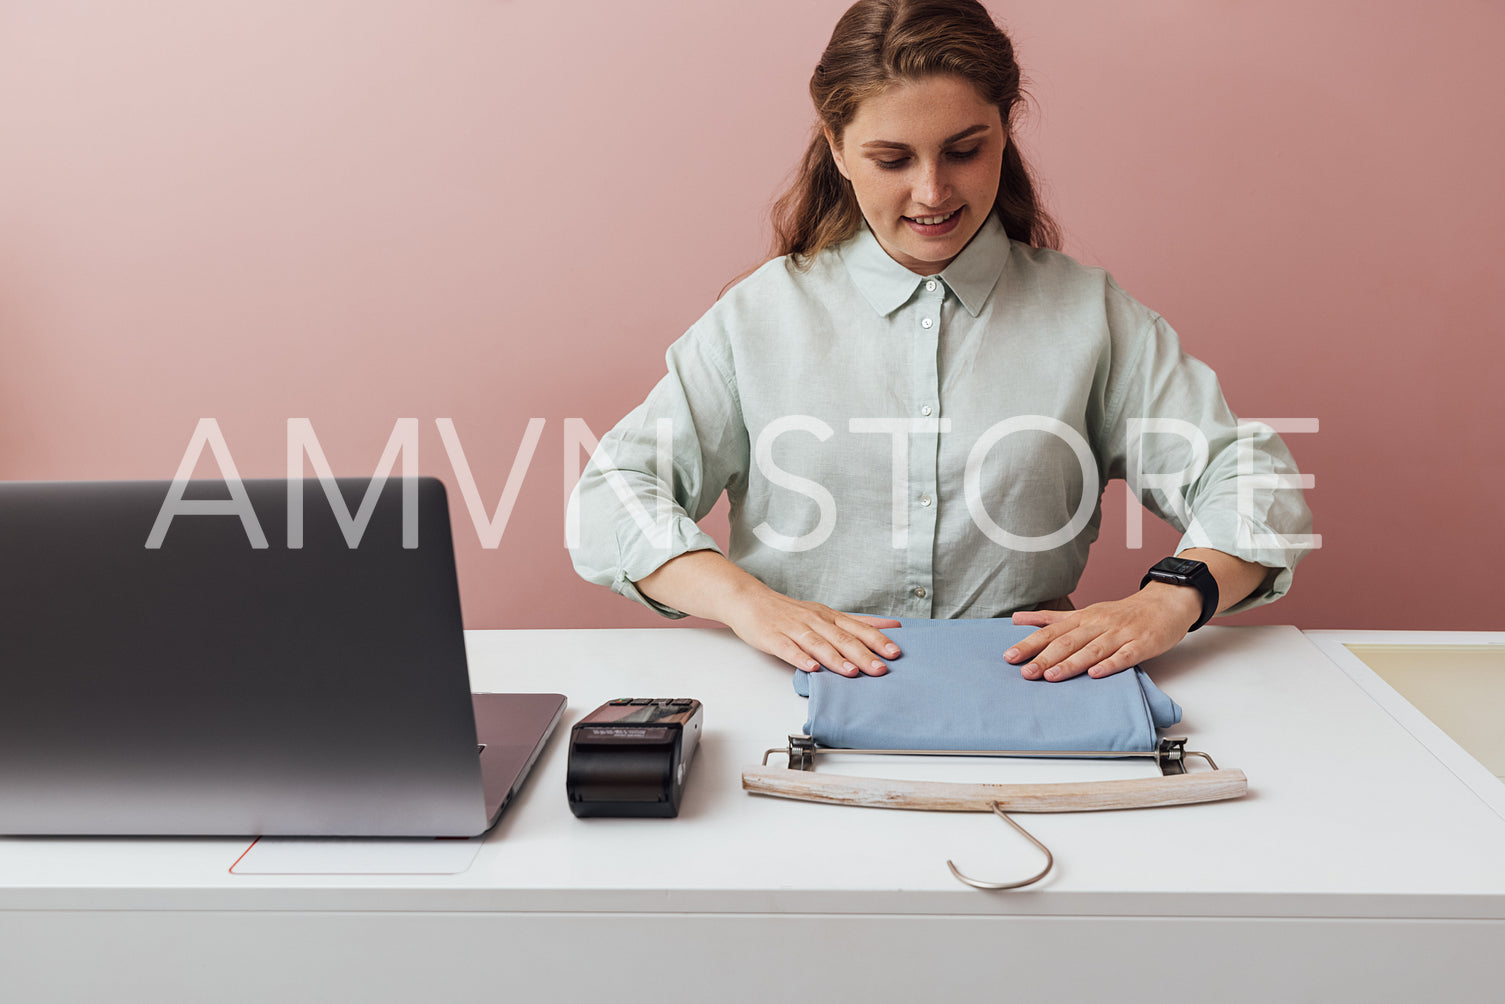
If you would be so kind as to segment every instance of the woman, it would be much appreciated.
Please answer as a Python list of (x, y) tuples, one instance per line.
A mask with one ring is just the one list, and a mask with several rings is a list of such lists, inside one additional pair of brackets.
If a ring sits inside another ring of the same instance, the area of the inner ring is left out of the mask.
[[(1011, 132), (1021, 83), (1011, 44), (976, 0), (860, 0), (840, 20), (809, 85), (820, 122), (796, 180), (774, 209), (775, 257), (731, 290), (667, 352), (668, 376), (603, 441), (575, 492), (582, 535), (572, 555), (581, 574), (673, 617), (687, 612), (726, 623), (746, 642), (801, 669), (880, 675), (899, 650), (882, 631), (900, 617), (1012, 617), (1040, 629), (1003, 656), (1031, 679), (1105, 676), (1164, 652), (1212, 614), (1269, 602), (1285, 592), (1310, 518), (1298, 492), (1276, 488), (1296, 470), (1275, 434), (1238, 428), (1208, 367), (1182, 354), (1174, 331), (1104, 274), (1062, 255)], [(1069, 600), (1097, 532), (1102, 485), (1124, 476), (1145, 504), (1186, 534), (1177, 558), (1123, 599), (1071, 611)], [(696, 525), (725, 490), (732, 504), (729, 558)]]

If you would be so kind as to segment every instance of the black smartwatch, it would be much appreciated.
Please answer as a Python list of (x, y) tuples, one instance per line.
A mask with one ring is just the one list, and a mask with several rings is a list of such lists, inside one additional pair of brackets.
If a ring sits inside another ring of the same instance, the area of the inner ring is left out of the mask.
[(1194, 588), (1202, 595), (1202, 611), (1197, 620), (1188, 630), (1193, 632), (1205, 624), (1218, 610), (1219, 594), (1217, 582), (1204, 562), (1176, 557), (1166, 557), (1150, 568), (1141, 581), (1140, 588), (1153, 581)]

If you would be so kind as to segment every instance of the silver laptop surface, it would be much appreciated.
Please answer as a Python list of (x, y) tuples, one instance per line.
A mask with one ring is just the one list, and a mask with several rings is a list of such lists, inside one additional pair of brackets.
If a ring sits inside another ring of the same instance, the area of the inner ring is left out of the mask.
[(335, 501), (321, 481), (0, 483), (0, 834), (157, 834), (470, 836), (489, 828), (525, 777), (564, 710), (558, 694), (471, 695), (446, 496), (437, 479), (391, 479), (374, 486), (365, 479), (335, 479)]

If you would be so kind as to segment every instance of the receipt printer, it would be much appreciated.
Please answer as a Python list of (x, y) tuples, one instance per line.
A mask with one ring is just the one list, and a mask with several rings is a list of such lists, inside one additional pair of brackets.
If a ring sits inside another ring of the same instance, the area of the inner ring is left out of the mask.
[(600, 706), (574, 725), (571, 731), (566, 786), (570, 808), (576, 817), (673, 817), (678, 815), (687, 772), (699, 742), (704, 710), (699, 700), (683, 699), (618, 698)]

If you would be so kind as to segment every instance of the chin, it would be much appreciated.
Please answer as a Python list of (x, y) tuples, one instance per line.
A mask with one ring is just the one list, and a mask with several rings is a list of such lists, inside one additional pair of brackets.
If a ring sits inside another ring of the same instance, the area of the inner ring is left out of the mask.
[(942, 262), (948, 262), (956, 257), (966, 245), (966, 241), (949, 239), (942, 244), (927, 244), (922, 246), (903, 249), (909, 256), (919, 261), (938, 264)]

